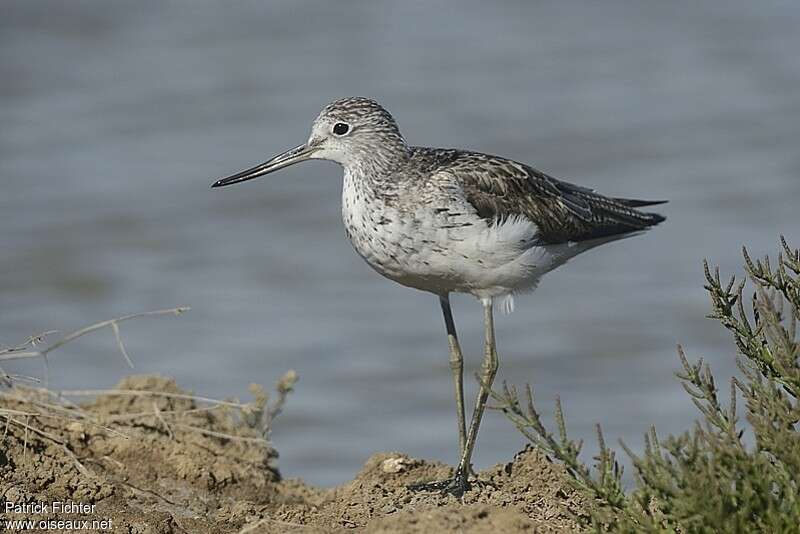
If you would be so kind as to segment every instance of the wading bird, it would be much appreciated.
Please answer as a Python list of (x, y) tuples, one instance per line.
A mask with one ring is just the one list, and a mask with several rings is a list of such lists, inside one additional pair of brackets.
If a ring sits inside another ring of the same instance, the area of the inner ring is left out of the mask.
[[(514, 294), (534, 289), (542, 276), (575, 256), (603, 243), (626, 237), (664, 221), (664, 216), (636, 209), (664, 202), (606, 197), (584, 187), (561, 181), (520, 162), (472, 151), (408, 146), (393, 117), (378, 102), (360, 96), (331, 101), (316, 117), (308, 141), (257, 166), (214, 182), (213, 188), (247, 181), (309, 159), (331, 160), (343, 166), (342, 216), (346, 233), (357, 253), (378, 273), (405, 286), (433, 293), (439, 299), (449, 342), (450, 360), (455, 390), (461, 458), (452, 479), (418, 484), (412, 489), (445, 491), (459, 496), (470, 487), (471, 458), (481, 420), (498, 365), (493, 322), (493, 303), (498, 299), (510, 310)], [(463, 360), (448, 296), (454, 292), (472, 294), (482, 302), (485, 326), (484, 358), (477, 399), (468, 430), (465, 421), (463, 390)]]

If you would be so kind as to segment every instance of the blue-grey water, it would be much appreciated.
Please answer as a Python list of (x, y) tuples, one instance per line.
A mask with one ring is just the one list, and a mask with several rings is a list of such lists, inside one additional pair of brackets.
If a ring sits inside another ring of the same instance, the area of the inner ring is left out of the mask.
[[(3, 2), (0, 34), (0, 340), (8, 345), (47, 328), (65, 331), (117, 315), (180, 305), (193, 306), (187, 315), (127, 322), (122, 333), (139, 372), (172, 375), (183, 385), (206, 395), (245, 397), (248, 382), (273, 383), (290, 367), (302, 377), (273, 431), (283, 473), (328, 485), (346, 481), (374, 451), (394, 450), (455, 463), (457, 442), (446, 341), (436, 298), (384, 281), (352, 252), (339, 221), (341, 172), (333, 163), (313, 162), (225, 190), (209, 190), (211, 180), (252, 165), (304, 140), (318, 109), (334, 97), (365, 94), (384, 102), (413, 144), (465, 147), (512, 157), (611, 195), (666, 199), (667, 222), (648, 234), (596, 249), (546, 277), (535, 294), (518, 299), (515, 314), (497, 317), (502, 380), (534, 383), (541, 406), (550, 414), (554, 395), (561, 394), (572, 434), (592, 442), (595, 422), (603, 423), (608, 439), (623, 438), (636, 448), (651, 422), (666, 434), (687, 427), (696, 413), (672, 374), (677, 368), (676, 343), (682, 342), (691, 357), (706, 356), (722, 379), (734, 371), (734, 348), (724, 330), (709, 319), (700, 260), (705, 257), (738, 274), (743, 243), (758, 255), (776, 251), (778, 234), (800, 243), (800, 3), (732, 2), (441, 3), (437, 2), (47, 2)], [(51, 359), (52, 387), (108, 387), (128, 372), (109, 331), (69, 344)], [(478, 468), (507, 459), (523, 445), (523, 439), (499, 413), (488, 413), (475, 453)], [(467, 359), (470, 400), (481, 353), (482, 319), (478, 304), (464, 296), (453, 301)], [(39, 374), (39, 362), (14, 368)]]

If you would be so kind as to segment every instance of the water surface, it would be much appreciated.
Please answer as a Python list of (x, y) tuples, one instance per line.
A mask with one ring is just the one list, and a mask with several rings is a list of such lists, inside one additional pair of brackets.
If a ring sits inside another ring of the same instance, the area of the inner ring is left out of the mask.
[[(507, 3), (501, 8), (484, 3), (299, 2), (194, 4), (6, 1), (0, 25), (0, 214), (0, 341), (9, 344), (46, 329), (70, 330), (112, 316), (184, 304), (194, 309), (180, 318), (141, 319), (122, 328), (138, 372), (174, 375), (182, 385), (211, 396), (243, 395), (249, 382), (272, 383), (290, 367), (302, 378), (273, 432), (284, 474), (327, 485), (348, 480), (370, 453), (390, 449), (455, 463), (457, 442), (446, 341), (436, 298), (384, 281), (352, 252), (339, 221), (341, 172), (334, 164), (312, 162), (245, 185), (211, 191), (210, 181), (254, 164), (305, 139), (319, 108), (334, 97), (359, 94), (378, 98), (394, 115), (413, 144), (464, 147), (508, 156), (611, 195), (668, 199), (666, 223), (646, 235), (593, 250), (546, 277), (535, 294), (517, 300), (517, 312), (497, 319), (501, 365), (498, 380), (532, 381), (548, 415), (555, 395), (561, 394), (572, 433), (591, 442), (595, 422), (602, 422), (610, 440), (621, 437), (636, 447), (651, 422), (664, 432), (684, 429), (696, 413), (672, 375), (677, 366), (675, 344), (682, 341), (691, 357), (706, 356), (722, 379), (733, 372), (733, 345), (719, 326), (709, 321), (700, 260), (705, 256), (728, 272), (739, 272), (741, 244), (758, 255), (775, 251), (779, 232), (800, 243), (797, 203), (800, 192), (800, 44), (798, 4), (710, 3)], [(51, 375), (55, 387), (108, 387), (128, 372), (109, 331), (75, 342), (53, 357)], [(523, 446), (523, 439), (500, 414), (488, 413), (475, 454), (479, 468), (506, 459)], [(482, 314), (473, 298), (456, 297), (453, 304), (467, 359), (470, 400), (481, 355)], [(18, 369), (39, 373), (39, 363)]]

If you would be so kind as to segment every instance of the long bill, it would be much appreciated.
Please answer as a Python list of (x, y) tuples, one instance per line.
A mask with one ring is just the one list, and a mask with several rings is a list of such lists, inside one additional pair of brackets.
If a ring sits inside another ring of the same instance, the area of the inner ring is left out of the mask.
[(238, 183), (253, 179), (273, 172), (291, 165), (310, 159), (311, 155), (318, 149), (305, 143), (282, 153), (261, 164), (228, 177), (220, 179), (215, 182), (211, 185), (212, 188), (221, 187)]

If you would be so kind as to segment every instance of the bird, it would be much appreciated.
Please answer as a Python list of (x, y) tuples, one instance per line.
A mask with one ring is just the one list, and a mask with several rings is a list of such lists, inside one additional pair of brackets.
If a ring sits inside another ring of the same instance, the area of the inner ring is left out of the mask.
[[(499, 366), (494, 329), (494, 306), (512, 311), (515, 295), (533, 291), (543, 276), (578, 255), (600, 245), (638, 234), (666, 220), (662, 215), (640, 209), (665, 202), (603, 196), (592, 189), (557, 179), (522, 162), (469, 150), (409, 146), (392, 115), (375, 100), (364, 97), (348, 97), (332, 101), (324, 107), (313, 122), (307, 141), (275, 156), (261, 164), (213, 182), (213, 188), (245, 182), (307, 160), (329, 160), (343, 167), (341, 210), (345, 232), (356, 252), (378, 273), (399, 284), (438, 296), (448, 341), (450, 367), (454, 386), (460, 455), (452, 477), (444, 480), (424, 481), (409, 487), (418, 491), (436, 491), (461, 497), (474, 483), (471, 459), (486, 403)], [(479, 389), (470, 421), (466, 425), (463, 380), (463, 357), (449, 300), (452, 293), (470, 294), (481, 302), (484, 319), (483, 362), (479, 376)]]

